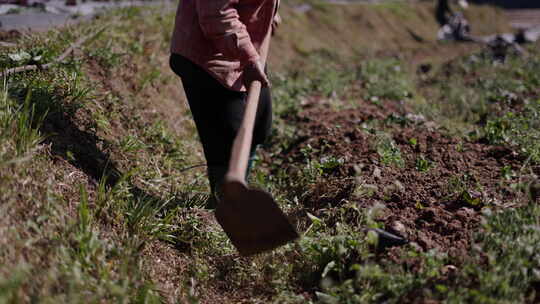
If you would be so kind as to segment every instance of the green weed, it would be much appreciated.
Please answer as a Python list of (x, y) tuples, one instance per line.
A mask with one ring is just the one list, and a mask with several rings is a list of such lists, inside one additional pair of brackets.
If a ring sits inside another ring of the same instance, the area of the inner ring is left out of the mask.
[(414, 90), (406, 72), (404, 71), (404, 67), (398, 60), (365, 60), (358, 69), (357, 75), (360, 86), (365, 89), (365, 93), (364, 98), (367, 100), (377, 101), (380, 99), (388, 99), (398, 101), (412, 97)]
[(400, 167), (402, 167), (406, 164), (402, 156), (399, 148), (389, 134), (381, 133), (375, 138), (375, 144), (376, 150), (380, 157), (382, 164), (387, 165), (394, 165)]
[(126, 223), (131, 233), (171, 242), (174, 242), (175, 237), (170, 233), (173, 227), (172, 220), (174, 217), (174, 212), (170, 212), (163, 218), (157, 217), (169, 203), (169, 201), (160, 202), (154, 198), (148, 197), (137, 197), (130, 200), (127, 207)]
[(432, 168), (433, 167), (433, 163), (431, 162), (422, 155), (416, 159), (416, 163), (415, 165), (417, 170), (421, 172), (426, 172)]
[(122, 61), (124, 54), (120, 53), (114, 51), (113, 40), (109, 39), (105, 44), (98, 48), (92, 49), (89, 53), (90, 58), (96, 60), (98, 64), (107, 70), (117, 67)]
[(523, 111), (518, 113), (510, 112), (501, 117), (491, 119), (487, 123), (484, 129), (487, 139), (494, 144), (506, 144), (518, 148), (520, 152), (529, 157), (533, 162), (540, 163), (540, 125), (539, 121), (540, 113), (540, 99), (529, 102)]

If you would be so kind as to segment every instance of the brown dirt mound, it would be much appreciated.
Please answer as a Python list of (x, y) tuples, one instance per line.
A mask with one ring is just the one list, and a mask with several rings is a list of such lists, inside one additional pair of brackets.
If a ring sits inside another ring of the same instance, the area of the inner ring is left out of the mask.
[[(301, 134), (301, 140), (284, 155), (289, 165), (307, 162), (307, 157), (322, 162), (330, 157), (343, 160), (343, 164), (335, 168), (325, 169), (322, 176), (302, 201), (309, 211), (317, 214), (317, 210), (339, 205), (344, 200), (356, 202), (364, 208), (378, 203), (385, 205), (387, 212), (380, 219), (385, 225), (385, 229), (417, 243), (425, 250), (436, 248), (453, 256), (463, 255), (469, 247), (472, 232), (478, 225), (482, 208), (486, 207), (499, 208), (509, 207), (521, 196), (508, 185), (517, 181), (517, 177), (511, 173), (519, 170), (522, 160), (518, 154), (504, 147), (489, 145), (480, 141), (472, 142), (448, 136), (433, 123), (411, 119), (399, 104), (390, 102), (378, 105), (361, 101), (358, 108), (336, 111), (319, 104), (309, 104), (293, 120)], [(403, 160), (402, 165), (383, 164), (382, 158), (377, 149), (382, 134), (364, 127), (370, 121), (380, 121), (377, 130), (385, 130), (383, 138), (392, 139), (395, 147), (399, 148)]]

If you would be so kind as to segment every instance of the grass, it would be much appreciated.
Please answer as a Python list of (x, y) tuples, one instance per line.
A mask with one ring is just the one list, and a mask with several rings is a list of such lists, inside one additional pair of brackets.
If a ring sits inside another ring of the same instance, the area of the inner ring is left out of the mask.
[[(509, 147), (524, 158), (523, 169), (504, 168), (500, 173), (500, 183), (518, 180), (514, 191), (525, 191), (527, 175), (531, 175), (540, 161), (538, 141), (539, 82), (537, 45), (529, 47), (530, 57), (525, 59), (511, 57), (505, 65), (495, 65), (480, 55), (462, 57), (434, 67), (428, 74), (415, 74), (415, 65), (402, 58), (365, 55), (353, 65), (338, 54), (323, 51), (301, 58), (304, 65), (294, 64), (273, 74), (275, 125), (270, 143), (255, 168), (253, 182), (271, 191), (283, 209), (296, 216), (302, 239), (272, 252), (252, 258), (240, 258), (204, 207), (208, 189), (203, 168), (184, 169), (204, 162), (193, 122), (189, 119), (178, 79), (167, 69), (168, 38), (173, 18), (166, 8), (139, 9), (133, 7), (112, 12), (98, 21), (109, 26), (75, 55), (53, 69), (15, 75), (3, 82), (0, 99), (0, 222), (0, 303), (28, 302), (219, 303), (247, 301), (265, 303), (402, 303), (419, 299), (464, 302), (498, 303), (535, 301), (540, 270), (538, 262), (538, 206), (521, 202), (509, 209), (475, 203), (475, 181), (466, 175), (455, 176), (448, 190), (469, 200), (472, 208), (485, 208), (468, 256), (460, 258), (441, 252), (423, 250), (413, 243), (400, 248), (398, 263), (379, 251), (380, 236), (367, 228), (386, 228), (379, 219), (386, 209), (383, 203), (364, 208), (356, 200), (371, 196), (379, 186), (356, 181), (354, 195), (324, 206), (309, 205), (307, 198), (344, 166), (346, 159), (332, 154), (332, 145), (305, 146), (300, 161), (287, 160), (286, 155), (305, 131), (292, 124), (307, 103), (315, 101), (333, 110), (358, 109), (357, 100), (362, 99), (379, 108), (389, 100), (445, 127), (448, 135)], [(47, 63), (81, 35), (100, 30), (96, 22), (82, 26), (23, 36), (15, 47), (1, 50), (0, 65), (5, 68), (26, 64), (30, 59), (13, 60), (10, 55), (25, 52)], [(398, 169), (412, 161), (412, 169), (423, 173), (439, 169), (423, 156), (412, 159), (388, 132), (390, 126), (407, 126), (409, 119), (396, 116), (386, 122), (375, 118), (357, 127), (366, 133), (382, 165)], [(420, 144), (415, 137), (407, 143), (414, 148)], [(396, 10), (394, 4), (376, 10)]]
[(376, 59), (362, 62), (358, 72), (360, 84), (366, 91), (364, 98), (376, 102), (380, 99), (401, 100), (410, 98), (412, 96), (414, 89), (410, 83), (402, 65), (397, 59)]
[[(370, 244), (374, 243), (370, 235), (358, 230), (360, 226), (370, 226), (360, 219), (367, 211), (360, 210), (355, 220), (341, 218), (339, 214), (348, 213), (350, 206), (343, 204), (338, 208), (331, 208), (318, 217), (308, 214), (310, 223), (298, 249), (294, 247), (292, 255), (302, 256), (286, 277), (300, 286), (307, 284), (315, 296), (312, 301), (318, 303), (403, 303), (419, 297), (447, 301), (451, 303), (473, 302), (498, 303), (536, 301), (536, 267), (530, 262), (535, 251), (534, 239), (538, 236), (534, 229), (537, 209), (534, 204), (507, 210), (494, 211), (486, 205), (482, 226), (475, 237), (475, 244), (471, 250), (471, 259), (462, 261), (439, 252), (420, 252), (413, 246), (403, 250), (402, 258), (420, 263), (420, 271), (414, 267), (376, 259)], [(362, 86), (360, 90), (354, 85), (359, 81), (366, 83), (366, 75), (377, 75), (377, 70), (387, 78), (374, 80), (373, 84), (388, 88), (397, 88), (396, 93), (386, 90), (389, 99), (398, 101), (405, 97), (409, 105), (431, 120), (442, 122), (450, 134), (487, 141), (493, 144), (513, 147), (526, 158), (524, 169), (537, 164), (537, 101), (539, 97), (536, 87), (538, 71), (535, 67), (538, 54), (531, 45), (534, 55), (523, 59), (512, 57), (505, 65), (493, 65), (489, 59), (478, 54), (443, 65), (428, 80), (399, 69), (392, 69), (395, 73), (389, 73), (388, 67), (399, 66), (399, 62), (376, 59), (363, 62), (358, 70), (369, 66), (368, 73), (342, 77), (336, 69), (344, 71), (348, 68), (326, 66), (326, 72), (317, 73), (310, 69), (310, 80), (295, 81), (299, 72), (294, 71), (287, 77), (281, 76), (276, 80), (293, 79), (275, 87), (279, 110), (277, 141), (282, 145), (277, 151), (286, 150), (288, 143), (302, 133), (292, 133), (281, 119), (289, 119), (301, 110), (291, 100), (305, 100), (309, 88), (323, 88), (324, 92), (331, 92), (324, 85), (339, 85), (338, 95), (321, 93), (316, 89), (310, 89), (311, 94), (326, 97), (330, 102), (350, 104), (348, 99), (362, 97), (378, 103), (372, 96), (384, 96), (368, 85)], [(294, 208), (301, 205), (303, 194), (319, 180), (324, 180), (324, 173), (315, 157), (321, 152), (308, 145), (304, 152), (307, 163), (301, 165), (303, 172), (287, 181), (287, 177), (278, 173), (268, 183), (280, 185), (276, 191), (289, 193), (283, 200), (291, 202), (288, 206)], [(402, 166), (404, 160), (392, 140), (374, 123), (374, 131), (381, 132), (374, 144), (382, 163)], [(481, 203), (474, 195), (474, 183), (465, 175), (455, 179), (454, 191), (473, 207)], [(305, 303), (306, 299), (285, 288), (275, 300), (280, 303)], [(415, 160), (415, 168), (422, 173), (434, 169), (429, 159), (421, 157)], [(357, 191), (362, 195), (369, 195), (372, 185), (359, 184)], [(501, 172), (501, 178), (517, 173)], [(510, 260), (514, 268), (506, 267), (506, 259)], [(431, 101), (427, 109), (424, 103), (428, 97)], [(409, 144), (416, 146), (417, 140), (412, 138)], [(338, 222), (339, 226), (334, 227), (326, 225)], [(470, 75), (483, 75), (474, 80)], [(449, 77), (445, 69), (452, 69)], [(309, 234), (315, 234), (317, 238), (310, 238)], [(406, 90), (400, 89), (403, 83)]]
[(486, 136), (491, 143), (498, 144), (506, 144), (517, 147), (523, 153), (528, 156), (530, 161), (536, 163), (540, 162), (540, 149), (539, 142), (540, 136), (539, 132), (538, 119), (540, 112), (540, 100), (532, 100), (526, 102), (524, 109), (518, 113), (514, 112), (509, 112), (500, 117), (494, 117), (488, 121), (485, 128)]
[(404, 160), (402, 156), (399, 147), (395, 143), (391, 136), (387, 134), (382, 133), (377, 136), (375, 146), (376, 144), (376, 150), (380, 157), (382, 164), (387, 165), (395, 165), (400, 167), (404, 167)]
[[(455, 47), (437, 43), (435, 34), (439, 26), (433, 16), (435, 1), (423, 1), (414, 4), (392, 3), (371, 4), (357, 3), (350, 5), (333, 4), (322, 1), (294, 0), (279, 8), (284, 21), (272, 44), (270, 53), (279, 54), (275, 58), (270, 54), (270, 63), (274, 66), (284, 70), (290, 67), (293, 61), (308, 63), (303, 57), (322, 50), (335, 54), (346, 62), (354, 64), (360, 55), (382, 53), (398, 56), (398, 53), (414, 52), (429, 61), (440, 61), (441, 57), (452, 58), (459, 54), (470, 52), (472, 46), (466, 45)], [(488, 6), (472, 5), (466, 13), (474, 35), (489, 35), (495, 32), (511, 32), (502, 11)], [(306, 9), (307, 3), (307, 11), (302, 11), (299, 7)], [(423, 41), (419, 42), (415, 36)]]
[[(116, 83), (99, 81), (98, 75), (87, 75), (91, 65), (106, 77), (118, 77), (118, 66), (126, 64), (123, 41), (118, 41), (124, 33), (114, 29), (115, 39), (104, 33), (92, 41), (92, 47), (82, 49), (82, 53), (47, 71), (15, 75), (4, 83), (2, 92), (1, 169), (2, 209), (6, 211), (2, 221), (1, 279), (3, 292), (0, 296), (1, 302), (33, 301), (38, 298), (40, 302), (96, 302), (109, 301), (154, 303), (164, 297), (156, 289), (146, 268), (150, 260), (141, 257), (141, 251), (152, 242), (175, 240), (178, 227), (172, 224), (178, 213), (180, 190), (167, 180), (190, 179), (198, 174), (181, 174), (177, 168), (191, 164), (183, 147), (186, 142), (171, 138), (170, 132), (159, 119), (125, 119), (130, 111), (141, 113), (141, 103), (130, 102), (122, 104), (122, 99), (131, 99), (136, 93), (149, 94), (148, 86), (157, 81), (166, 81), (160, 75), (133, 81), (139, 89), (128, 96), (126, 91), (113, 88)], [(17, 48), (26, 49), (28, 54), (40, 54), (46, 63), (56, 56), (83, 31), (95, 30), (92, 26), (86, 28), (70, 28), (41, 35), (26, 36), (18, 42)], [(154, 157), (143, 155), (151, 169), (137, 165), (140, 160), (122, 166), (126, 155), (139, 155), (143, 148), (148, 148)], [(109, 16), (106, 22), (123, 26), (116, 18), (141, 16), (139, 12), (128, 9)], [(12, 49), (2, 56), (4, 68), (29, 63), (11, 59)], [(161, 37), (159, 30), (140, 37)], [(113, 149), (124, 155), (115, 160)], [(148, 186), (144, 192), (134, 182)], [(19, 253), (26, 248), (33, 248), (23, 256)], [(152, 191), (163, 194), (158, 199)], [(132, 171), (146, 173), (136, 176)]]

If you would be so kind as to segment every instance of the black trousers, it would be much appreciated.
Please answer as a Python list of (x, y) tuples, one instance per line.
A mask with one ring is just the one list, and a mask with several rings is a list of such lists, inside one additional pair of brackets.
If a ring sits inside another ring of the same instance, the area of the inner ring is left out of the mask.
[[(214, 192), (216, 185), (220, 185), (227, 170), (232, 148), (232, 144), (241, 124), (244, 112), (247, 93), (234, 91), (226, 88), (203, 69), (181, 55), (172, 54), (170, 58), (170, 67), (181, 78), (185, 92), (203, 148), (208, 167), (208, 173), (211, 187)], [(269, 88), (262, 88), (258, 106), (251, 150), (253, 155), (257, 145), (263, 143), (270, 133), (272, 120), (272, 112), (271, 97)]]

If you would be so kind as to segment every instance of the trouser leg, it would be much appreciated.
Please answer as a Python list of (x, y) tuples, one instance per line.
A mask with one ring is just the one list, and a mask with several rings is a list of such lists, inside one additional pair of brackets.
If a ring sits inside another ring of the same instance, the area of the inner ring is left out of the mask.
[[(228, 168), (233, 142), (242, 121), (245, 105), (245, 93), (238, 96), (231, 96), (227, 94), (220, 95), (228, 98), (215, 102), (220, 104), (201, 109), (201, 101), (194, 92), (192, 88), (186, 87), (186, 93), (193, 98), (188, 98), (192, 112), (203, 147), (208, 167), (208, 176), (211, 189), (213, 193), (219, 193), (220, 187)], [(269, 134), (271, 126), (271, 108), (269, 91), (266, 87), (262, 92), (258, 107), (258, 111), (255, 125), (251, 150), (246, 175), (246, 179), (249, 175), (249, 172), (252, 167), (257, 145), (262, 144)]]
[[(203, 148), (208, 168), (207, 172), (212, 193), (220, 193), (220, 187), (227, 171), (233, 142), (242, 121), (245, 107), (246, 93), (238, 92), (227, 89), (204, 71), (198, 67), (182, 58), (171, 58), (171, 67), (182, 78), (186, 95), (197, 129)], [(253, 136), (250, 161), (248, 165), (248, 172), (252, 165), (252, 159), (255, 153), (256, 146), (264, 142), (270, 132), (272, 119), (271, 97), (269, 88), (262, 88), (259, 100)]]

